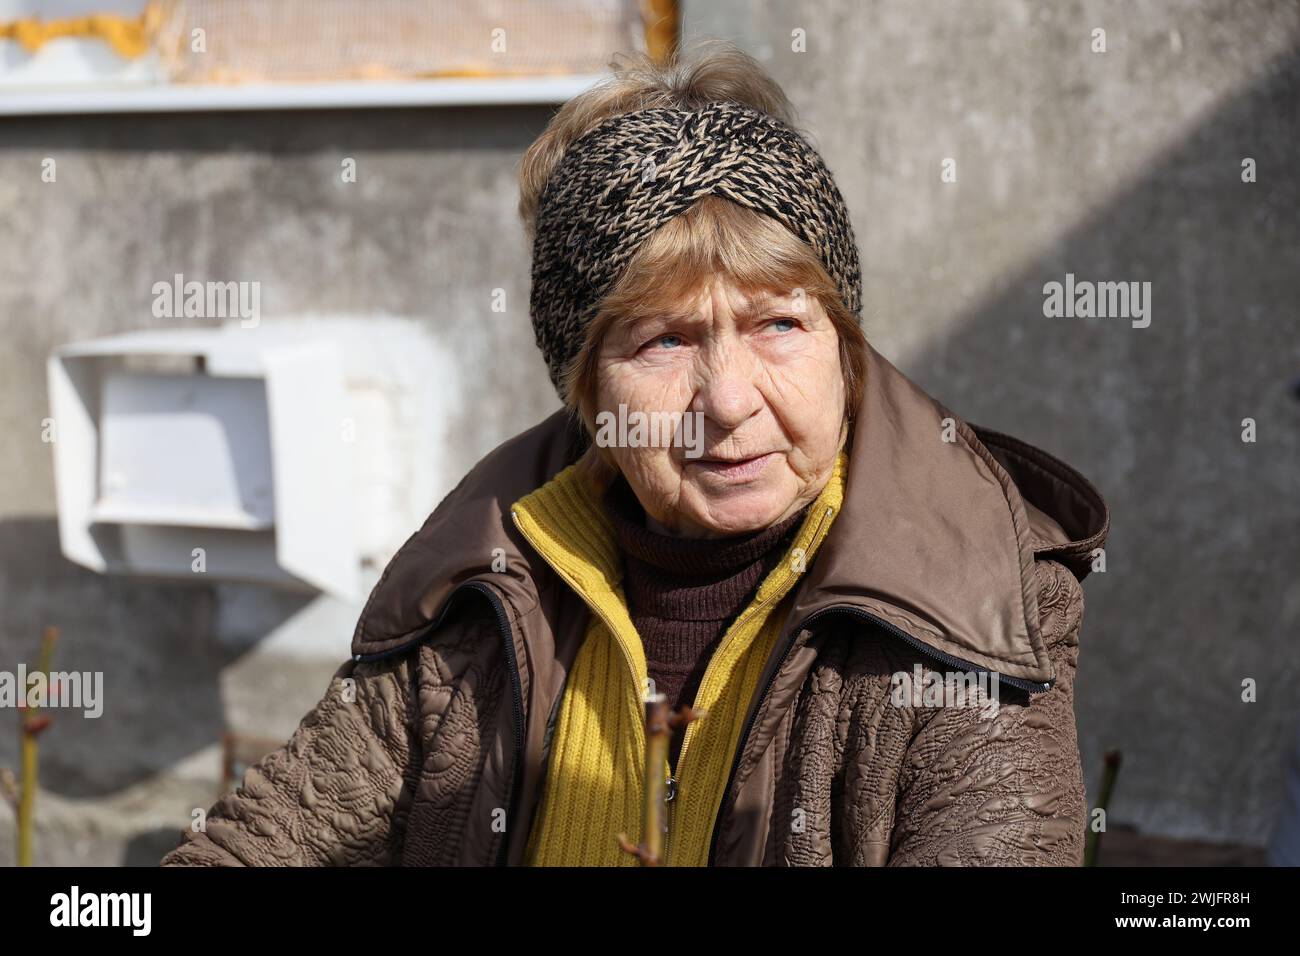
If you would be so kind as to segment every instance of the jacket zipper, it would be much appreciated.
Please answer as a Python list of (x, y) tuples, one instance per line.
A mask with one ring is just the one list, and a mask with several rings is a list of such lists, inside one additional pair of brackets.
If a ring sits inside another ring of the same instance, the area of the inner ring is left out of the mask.
[(499, 631), (504, 643), (512, 689), (512, 706), (515, 757), (509, 805), (506, 809), (506, 829), (497, 858), (496, 866), (506, 866), (512, 821), (517, 804), (519, 787), (523, 776), (524, 740), (524, 724), (522, 686), (512, 628), (500, 597), (491, 586), (483, 582), (471, 581), (456, 587), (444, 602), (433, 623), (421, 631), (419, 636), (395, 648), (368, 655), (353, 655), (354, 661), (373, 661), (398, 654), (421, 642), (440, 626), (457, 596), (463, 591), (475, 591), (488, 600), (494, 611)]
[[(572, 592), (580, 597), (591, 613), (600, 619), (620, 651), (628, 674), (635, 684), (636, 678), (636, 670), (630, 653), (622, 640), (618, 639), (618, 629), (606, 612), (587, 600), (585, 594), (571, 574), (552, 564), (546, 558), (548, 564), (561, 580), (569, 587)], [(546, 553), (521, 525), (517, 511), (512, 509), (511, 514), (512, 520), (517, 530), (544, 559)], [(638, 693), (644, 715), (645, 700), (643, 694)]]
[[(778, 664), (772, 671), (740, 736), (727, 783), (723, 791), (724, 805), (733, 782), (747, 739), (768, 692), (785, 663), (795, 643), (798, 634), (823, 617), (834, 613), (849, 614), (872, 622), (893, 636), (898, 637), (923, 654), (953, 667), (963, 668), (979, 673), (992, 671), (938, 650), (904, 631), (896, 625), (853, 605), (842, 604), (828, 607), (816, 612), (794, 627), (786, 639)], [(1046, 682), (1036, 682), (1022, 679), (999, 676), (999, 682), (1032, 693), (1049, 691), (1056, 681), (1055, 677)], [(719, 831), (718, 820), (715, 820), (707, 865), (713, 866)]]
[[(671, 802), (680, 790), (680, 781), (681, 773), (684, 768), (684, 758), (687, 751), (688, 735), (690, 724), (683, 734), (683, 740), (675, 766), (670, 767), (667, 780), (669, 805), (665, 813), (668, 829), (664, 857), (667, 864), (671, 865), (671, 851), (675, 843), (676, 828), (674, 822), (677, 806)], [(833, 513), (833, 509), (826, 506), (810, 539), (811, 542), (818, 542), (824, 526)], [(745, 612), (751, 615), (758, 612), (766, 602), (759, 602), (749, 607)], [(742, 747), (749, 728), (747, 725), (740, 739)], [(734, 772), (735, 763), (728, 779), (728, 789)], [(764, 697), (771, 683), (771, 678), (763, 690)], [(788, 651), (788, 645), (782, 656), (782, 664)], [(712, 856), (712, 842), (711, 840), (710, 860)], [(705, 678), (709, 672), (706, 666)], [(797, 628), (794, 633), (799, 633)], [(724, 788), (724, 800), (726, 792)], [(741, 752), (738, 748), (737, 753)]]

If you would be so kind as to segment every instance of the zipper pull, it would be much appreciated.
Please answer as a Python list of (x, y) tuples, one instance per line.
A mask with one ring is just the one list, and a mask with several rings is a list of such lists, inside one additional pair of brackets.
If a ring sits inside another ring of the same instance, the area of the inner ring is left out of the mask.
[(665, 802), (669, 802), (673, 800), (677, 791), (677, 778), (674, 776), (669, 776), (665, 785)]

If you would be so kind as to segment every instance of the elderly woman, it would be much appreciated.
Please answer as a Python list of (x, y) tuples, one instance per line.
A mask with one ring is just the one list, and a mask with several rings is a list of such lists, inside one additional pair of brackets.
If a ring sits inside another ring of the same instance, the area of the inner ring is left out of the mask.
[[(968, 424), (909, 380), (867, 342), (860, 327), (860, 271), (849, 216), (828, 168), (792, 123), (785, 95), (751, 58), (726, 46), (659, 70), (642, 58), (626, 59), (607, 84), (568, 102), (522, 159), (520, 210), (533, 239), (532, 323), (564, 409), (498, 448), (475, 466), (393, 559), (359, 618), (351, 659), (284, 747), (260, 761), (163, 863), (199, 865), (638, 865), (627, 844), (644, 843), (646, 776), (665, 780), (663, 863), (670, 865), (1079, 865), (1087, 820), (1072, 702), (1084, 578), (1099, 554), (1109, 523), (1103, 499), (1077, 471), (1025, 442)], [(677, 713), (663, 766), (647, 768), (647, 701), (660, 696)]]

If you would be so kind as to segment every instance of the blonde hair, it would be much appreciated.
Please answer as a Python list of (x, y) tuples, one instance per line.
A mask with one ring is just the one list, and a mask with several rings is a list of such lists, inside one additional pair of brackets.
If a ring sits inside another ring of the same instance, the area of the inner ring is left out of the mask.
[[(646, 238), (616, 282), (600, 302), (596, 316), (587, 329), (583, 346), (563, 374), (562, 387), (566, 406), (591, 430), (596, 382), (596, 362), (605, 332), (616, 322), (634, 320), (694, 295), (706, 281), (723, 275), (743, 291), (788, 295), (799, 289), (822, 305), (839, 336), (841, 365), (846, 387), (846, 417), (851, 418), (861, 393), (866, 341), (859, 323), (841, 299), (838, 288), (813, 249), (771, 217), (712, 194), (701, 199)], [(522, 157), (519, 170), (520, 196), (518, 209), (530, 242), (534, 236), (539, 199), (550, 176), (569, 145), (603, 121), (619, 115), (653, 107), (697, 108), (711, 102), (730, 101), (763, 111), (805, 135), (795, 124), (794, 109), (783, 91), (756, 60), (728, 41), (704, 38), (660, 65), (643, 53), (617, 54), (611, 63), (612, 74), (596, 86), (565, 103)], [(665, 290), (673, 290), (674, 302), (664, 303)]]

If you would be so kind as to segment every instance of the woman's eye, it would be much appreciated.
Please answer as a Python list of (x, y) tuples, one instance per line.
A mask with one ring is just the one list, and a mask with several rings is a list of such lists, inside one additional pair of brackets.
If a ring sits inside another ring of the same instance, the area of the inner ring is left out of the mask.
[(796, 320), (789, 318), (776, 318), (770, 324), (777, 332), (787, 332), (793, 330), (797, 325)]
[(669, 334), (660, 336), (655, 339), (651, 342), (652, 347), (671, 349), (681, 344), (681, 340), (679, 336)]

